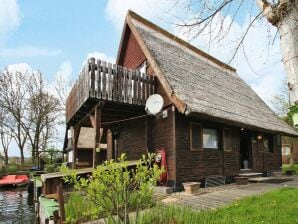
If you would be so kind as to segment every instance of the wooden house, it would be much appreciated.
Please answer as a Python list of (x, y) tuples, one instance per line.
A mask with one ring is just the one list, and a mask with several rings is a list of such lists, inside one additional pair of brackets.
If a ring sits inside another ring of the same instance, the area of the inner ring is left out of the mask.
[[(296, 136), (295, 130), (282, 121), (238, 75), (235, 69), (191, 45), (150, 22), (130, 10), (126, 17), (115, 66), (98, 60), (90, 59), (82, 71), (67, 100), (67, 129), (69, 134), (65, 139), (65, 147), (69, 152), (69, 159), (75, 169), (80, 162), (89, 162), (89, 166), (95, 166), (103, 160), (115, 158), (121, 153), (126, 153), (129, 160), (137, 160), (143, 154), (163, 147), (166, 151), (168, 170), (168, 186), (175, 186), (183, 182), (203, 179), (211, 175), (236, 176), (243, 168), (259, 172), (279, 170), (282, 162), (281, 151), (281, 135)], [(144, 104), (147, 98), (154, 93), (160, 94), (164, 100), (164, 106), (162, 112), (156, 116), (151, 116), (146, 113)], [(78, 141), (83, 128), (89, 128), (91, 139), (89, 148), (79, 148)], [(106, 148), (102, 149), (99, 144), (105, 144)]]

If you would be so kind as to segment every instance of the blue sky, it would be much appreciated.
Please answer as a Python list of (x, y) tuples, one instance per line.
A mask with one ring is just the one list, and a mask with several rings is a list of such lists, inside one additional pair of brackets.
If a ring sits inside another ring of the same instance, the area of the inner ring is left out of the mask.
[[(88, 1), (78, 1), (76, 2), (68, 0), (61, 1), (57, 0), (45, 1), (39, 1), (27, 0), (18, 2), (20, 22), (15, 31), (11, 32), (7, 41), (6, 41), (4, 50), (10, 49), (15, 50), (15, 54), (0, 57), (0, 69), (10, 64), (27, 63), (33, 68), (41, 70), (50, 81), (63, 61), (70, 61), (72, 66), (72, 71), (78, 73), (83, 61), (89, 52), (100, 51), (113, 57), (116, 55), (120, 34), (109, 21), (105, 20), (105, 1), (98, 1), (94, 0)], [(26, 55), (19, 53), (22, 49), (28, 53)], [(44, 52), (33, 52), (35, 50)]]
[[(187, 40), (190, 38), (181, 30), (171, 24), (175, 21), (175, 16), (185, 16), (185, 9), (181, 7), (175, 7), (168, 11), (171, 0), (88, 0), (84, 1), (58, 0), (45, 0), (41, 1), (31, 0), (0, 0), (0, 70), (8, 66), (13, 66), (19, 69), (26, 68), (39, 69), (46, 77), (49, 82), (54, 81), (58, 72), (68, 80), (76, 78), (85, 59), (91, 55), (96, 55), (105, 60), (114, 61), (116, 57), (124, 20), (127, 10), (131, 9), (175, 34)], [(282, 82), (285, 77), (279, 49), (279, 37), (268, 48), (268, 31), (275, 34), (275, 28), (268, 26), (265, 20), (255, 22), (244, 43), (244, 48), (239, 53), (231, 65), (237, 69), (238, 73), (260, 96), (265, 102), (269, 103), (273, 96), (280, 93)], [(243, 9), (241, 18), (236, 18), (231, 27), (231, 32), (219, 43), (213, 43), (209, 47), (207, 43), (210, 36), (203, 34), (191, 40), (191, 43), (225, 62), (230, 58), (239, 35), (248, 26), (248, 10)], [(12, 150), (10, 155), (18, 155), (18, 150)], [(215, 31), (219, 28), (215, 26), (210, 30)], [(181, 0), (182, 5), (188, 0)], [(60, 133), (62, 140), (65, 135)], [(246, 9), (251, 7), (247, 4)]]

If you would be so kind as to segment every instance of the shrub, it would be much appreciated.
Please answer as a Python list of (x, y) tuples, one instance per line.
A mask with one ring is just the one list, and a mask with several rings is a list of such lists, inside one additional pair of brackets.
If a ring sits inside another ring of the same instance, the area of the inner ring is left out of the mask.
[(56, 164), (46, 164), (44, 168), (46, 170), (44, 171), (51, 172), (58, 172), (59, 170), (59, 166)]
[(18, 165), (16, 164), (9, 164), (6, 169), (7, 169), (7, 173), (10, 174), (15, 174), (18, 170)]
[(96, 219), (100, 209), (91, 202), (87, 200), (88, 199), (79, 192), (75, 191), (70, 196), (66, 205), (65, 204), (66, 223), (75, 223), (87, 221), (91, 219)]
[(105, 161), (103, 165), (97, 166), (93, 172), (91, 177), (87, 179), (78, 177), (75, 170), (70, 170), (65, 167), (60, 168), (66, 175), (64, 178), (65, 182), (73, 183), (76, 190), (85, 191), (87, 199), (100, 208), (98, 211), (98, 216), (105, 217), (112, 223), (130, 223), (130, 218), (129, 213), (135, 210), (135, 219), (137, 220), (139, 209), (147, 208), (153, 205), (153, 191), (152, 186), (155, 185), (158, 178), (163, 171), (156, 165), (151, 166), (154, 154), (143, 155), (141, 159), (136, 164), (136, 168), (130, 170), (125, 154), (122, 154), (115, 163), (115, 160)]

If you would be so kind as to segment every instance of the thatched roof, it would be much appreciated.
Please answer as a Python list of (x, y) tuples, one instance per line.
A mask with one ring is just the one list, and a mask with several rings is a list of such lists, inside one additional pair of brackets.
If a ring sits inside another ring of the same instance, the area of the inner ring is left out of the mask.
[(195, 115), (205, 116), (242, 127), (254, 128), (267, 131), (292, 135), (297, 135), (296, 131), (277, 116), (251, 88), (248, 84), (243, 81), (236, 72), (236, 70), (194, 47), (144, 19), (132, 12), (129, 12), (127, 19), (128, 24), (139, 42), (143, 50), (147, 51), (145, 54), (156, 73), (164, 76), (171, 89), (171, 96), (175, 95), (184, 105), (183, 109), (185, 114), (190, 116)]

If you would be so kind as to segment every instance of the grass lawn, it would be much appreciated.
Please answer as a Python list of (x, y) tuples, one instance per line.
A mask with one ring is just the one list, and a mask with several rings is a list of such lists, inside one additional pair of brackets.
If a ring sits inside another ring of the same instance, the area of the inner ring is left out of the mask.
[(282, 172), (285, 173), (286, 170), (295, 170), (296, 176), (298, 173), (298, 164), (296, 164), (292, 165), (292, 166), (287, 164), (283, 164), (282, 168)]
[(259, 196), (248, 197), (238, 201), (226, 207), (221, 208), (215, 211), (197, 212), (188, 208), (175, 206), (159, 206), (144, 213), (142, 215), (139, 223), (145, 224), (154, 223), (188, 224), (255, 224), (259, 223), (282, 224), (293, 224), (298, 223), (298, 189), (292, 188), (282, 188), (284, 189), (275, 190), (266, 194)]

